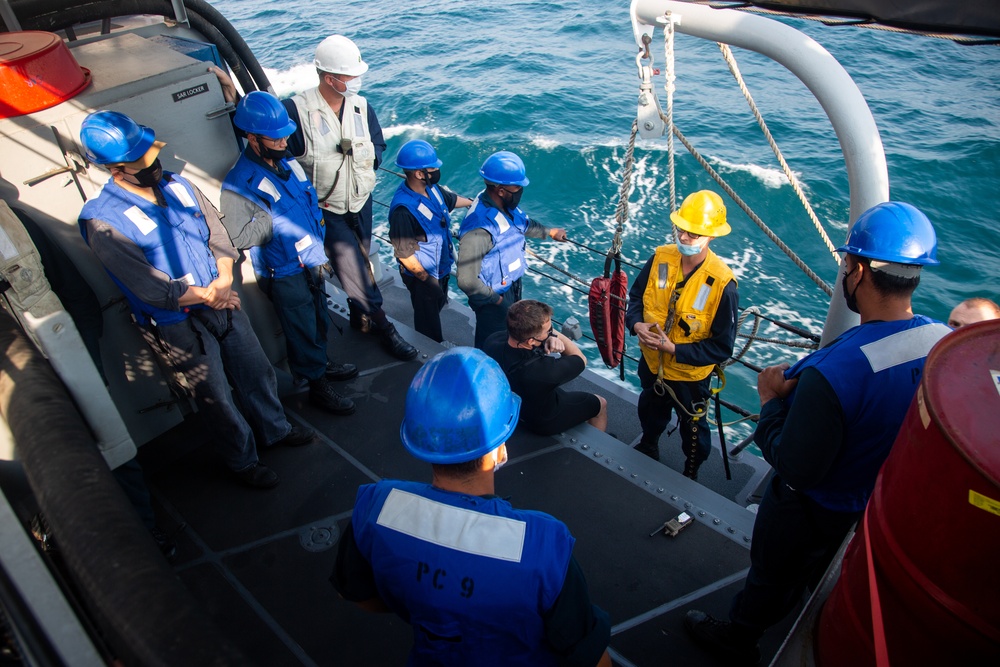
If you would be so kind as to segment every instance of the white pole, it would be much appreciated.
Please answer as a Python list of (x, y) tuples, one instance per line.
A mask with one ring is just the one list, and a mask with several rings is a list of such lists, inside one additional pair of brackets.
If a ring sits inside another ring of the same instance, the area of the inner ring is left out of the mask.
[[(657, 26), (657, 19), (669, 11), (678, 22), (674, 28), (678, 32), (754, 51), (770, 58), (786, 68), (807, 86), (826, 113), (840, 142), (847, 170), (850, 193), (850, 226), (867, 209), (889, 199), (888, 173), (882, 142), (868, 105), (854, 81), (829, 52), (814, 40), (797, 30), (771, 19), (747, 13), (669, 0), (632, 0), (631, 20), (637, 32), (644, 26)], [(826, 345), (842, 332), (858, 323), (858, 316), (848, 309), (842, 296), (841, 279), (845, 265), (841, 263), (828, 312), (821, 344)]]

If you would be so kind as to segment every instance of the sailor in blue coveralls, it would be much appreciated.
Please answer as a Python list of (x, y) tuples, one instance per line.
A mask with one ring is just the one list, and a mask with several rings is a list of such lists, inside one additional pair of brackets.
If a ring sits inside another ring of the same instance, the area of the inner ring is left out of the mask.
[(911, 311), (911, 297), (918, 284), (922, 267), (937, 264), (935, 230), (924, 214), (906, 203), (888, 202), (874, 206), (859, 217), (840, 251), (846, 253), (841, 287), (849, 308), (860, 315), (860, 324), (789, 368), (788, 364), (769, 367), (759, 376), (758, 387), (762, 409), (754, 440), (776, 472), (762, 499), (754, 526), (750, 569), (743, 590), (733, 599), (729, 622), (719, 621), (695, 609), (688, 612), (684, 625), (700, 645), (735, 664), (754, 664), (761, 658), (757, 642), (767, 628), (777, 623), (795, 607), (805, 589), (816, 585), (854, 523), (860, 518), (917, 389), (927, 354), (935, 343), (951, 330), (945, 325)]
[(523, 160), (512, 152), (500, 151), (488, 157), (479, 171), (486, 184), (485, 190), (478, 195), (461, 225), (458, 276), (458, 285), (467, 296), (470, 306), (476, 314), (475, 347), (480, 348), (491, 334), (506, 330), (506, 313), (510, 305), (521, 299), (521, 278), (526, 270), (525, 237), (542, 238), (546, 236), (559, 241), (568, 240), (564, 228), (548, 228), (529, 218), (518, 206), (524, 189), (529, 184)]
[(258, 283), (271, 300), (285, 335), (288, 363), (292, 374), (309, 382), (309, 402), (333, 414), (346, 415), (355, 412), (353, 401), (337, 394), (330, 380), (345, 380), (357, 376), (358, 370), (353, 364), (334, 364), (327, 359), (328, 314), (323, 281), (329, 266), (323, 243), (325, 227), (313, 186), (296, 160), (286, 154), (287, 138), (296, 128), (279, 100), (268, 92), (255, 91), (240, 99), (233, 123), (247, 134), (247, 146), (224, 180), (221, 201), (224, 223), (236, 247), (249, 252)]
[(389, 237), (400, 265), (400, 274), (410, 293), (414, 316), (414, 329), (437, 342), (443, 342), (440, 313), (448, 301), (448, 284), (454, 259), (449, 212), (458, 207), (469, 207), (473, 202), (439, 185), (442, 163), (429, 143), (422, 140), (411, 140), (401, 147), (396, 159), (396, 166), (404, 170), (405, 182), (400, 184), (390, 204), (389, 223)]
[[(239, 295), (231, 289), (235, 250), (215, 208), (195, 186), (177, 174), (163, 171), (157, 155), (165, 143), (155, 141), (154, 131), (117, 112), (103, 111), (90, 114), (83, 122), (80, 137), (89, 161), (107, 167), (112, 175), (99, 196), (86, 202), (79, 216), (80, 232), (128, 301), (134, 320), (152, 349), (176, 375), (177, 382), (192, 396), (205, 428), (209, 429), (227, 464), (241, 482), (257, 488), (271, 488), (279, 482), (276, 472), (259, 463), (254, 432), (264, 438), (268, 447), (305, 445), (315, 440), (313, 431), (290, 426), (277, 395), (275, 375), (241, 306)], [(238, 411), (230, 396), (229, 382), (243, 412)]]
[(414, 377), (407, 395), (401, 438), (408, 452), (433, 466), (432, 484), (386, 480), (360, 487), (352, 517), (342, 536), (332, 582), (343, 597), (370, 611), (393, 611), (413, 626), (414, 641), (408, 664), (464, 667), (487, 666), (612, 665), (606, 649), (611, 636), (608, 614), (590, 603), (586, 581), (572, 554), (574, 539), (562, 522), (545, 513), (516, 509), (494, 494), (494, 472), (508, 460), (505, 442), (516, 426), (521, 400), (512, 393), (498, 364), (477, 349), (455, 348), (435, 356)]

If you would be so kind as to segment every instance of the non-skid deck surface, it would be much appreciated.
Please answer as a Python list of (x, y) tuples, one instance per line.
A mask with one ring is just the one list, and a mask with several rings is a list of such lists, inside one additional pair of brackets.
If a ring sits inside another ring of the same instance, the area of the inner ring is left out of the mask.
[[(403, 665), (410, 645), (410, 627), (391, 614), (369, 614), (338, 598), (328, 580), (335, 558), (337, 541), (350, 515), (357, 487), (382, 477), (430, 481), (430, 467), (408, 456), (399, 439), (405, 391), (423, 361), (442, 348), (420, 339), (421, 358), (401, 363), (386, 355), (374, 337), (344, 328), (344, 333), (332, 332), (331, 357), (359, 365), (362, 375), (338, 387), (357, 404), (354, 416), (331, 416), (307, 404), (305, 393), (289, 392), (283, 399), (291, 421), (317, 429), (319, 442), (303, 447), (261, 452), (261, 460), (278, 472), (282, 482), (276, 489), (263, 491), (238, 486), (217, 460), (194, 419), (142, 448), (140, 453), (164, 526), (178, 533), (177, 575), (248, 657), (262, 665)], [(546, 511), (566, 522), (577, 540), (575, 554), (585, 572), (593, 600), (610, 613), (615, 630), (611, 646), (621, 665), (715, 664), (685, 637), (680, 623), (686, 609), (693, 606), (723, 614), (749, 560), (748, 543), (700, 520), (673, 539), (648, 533), (676, 512), (692, 486), (677, 473), (638, 455), (632, 458), (627, 471), (639, 476), (658, 474), (660, 492), (648, 490), (593, 454), (604, 443), (623, 460), (634, 451), (588, 428), (550, 439), (517, 432), (508, 443), (511, 460), (497, 475), (497, 493), (517, 507)], [(746, 512), (727, 499), (698, 487), (709, 514)], [(735, 464), (734, 490), (751, 476), (750, 466)], [(631, 406), (622, 401), (613, 418), (628, 428)], [(764, 643), (765, 652), (772, 655), (784, 634), (777, 630)], [(592, 437), (595, 449), (582, 450), (580, 443)], [(417, 339), (413, 332), (401, 327), (408, 339)], [(719, 464), (717, 450), (708, 464)]]

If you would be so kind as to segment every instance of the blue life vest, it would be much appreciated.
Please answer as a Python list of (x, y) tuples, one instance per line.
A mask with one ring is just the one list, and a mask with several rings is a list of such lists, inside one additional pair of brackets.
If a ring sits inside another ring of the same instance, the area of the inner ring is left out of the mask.
[[(194, 286), (205, 287), (218, 277), (217, 262), (208, 244), (210, 232), (192, 186), (182, 177), (165, 171), (160, 186), (167, 205), (162, 207), (124, 189), (111, 180), (106, 183), (99, 196), (86, 202), (79, 216), (81, 232), (88, 243), (84, 221), (92, 219), (108, 223), (140, 248), (149, 264), (174, 280), (178, 280)], [(145, 326), (151, 319), (154, 324), (164, 326), (184, 321), (190, 308), (206, 307), (202, 305), (186, 307), (176, 311), (156, 307), (143, 302), (115, 276), (108, 273), (125, 296), (138, 323)]]
[(360, 487), (351, 522), (359, 550), (372, 566), (380, 598), (414, 628), (414, 643), (408, 664), (495, 667), (557, 665), (557, 656), (545, 644), (542, 615), (551, 609), (562, 590), (575, 541), (564, 524), (548, 514), (514, 509), (505, 500), (447, 492), (422, 483), (385, 480)]
[[(889, 453), (919, 384), (926, 357), (933, 345), (951, 330), (946, 326), (920, 314), (909, 320), (867, 323), (850, 329), (829, 345), (804, 358), (785, 372), (786, 379), (796, 378), (807, 368), (816, 368), (835, 390), (843, 412), (846, 429), (843, 447), (823, 480), (816, 486), (800, 490), (822, 506), (835, 511), (858, 512), (863, 510), (872, 491), (879, 471)], [(794, 390), (787, 400), (794, 400)]]
[(529, 224), (528, 217), (519, 207), (515, 207), (512, 217), (493, 205), (485, 191), (474, 201), (460, 228), (460, 235), (463, 236), (474, 229), (481, 228), (489, 232), (493, 240), (493, 247), (484, 257), (480, 268), (479, 279), (499, 295), (509, 290), (513, 283), (521, 278), (526, 270), (525, 245), (525, 233)]
[[(399, 206), (404, 206), (418, 222), (425, 233), (426, 241), (418, 242), (418, 249), (415, 255), (423, 268), (434, 278), (440, 278), (449, 274), (454, 261), (450, 225), (450, 217), (446, 203), (437, 185), (426, 186), (430, 197), (423, 196), (410, 189), (404, 181), (397, 190), (390, 204), (390, 213)], [(401, 270), (408, 275), (413, 274), (401, 265)]]
[(292, 157), (277, 161), (288, 177), (284, 179), (248, 155), (252, 149), (248, 146), (224, 179), (222, 188), (240, 195), (269, 212), (272, 220), (271, 240), (265, 246), (250, 248), (250, 255), (255, 273), (260, 276), (278, 278), (296, 275), (305, 267), (319, 266), (328, 262), (324, 247), (325, 228), (315, 189), (306, 176), (304, 171)]

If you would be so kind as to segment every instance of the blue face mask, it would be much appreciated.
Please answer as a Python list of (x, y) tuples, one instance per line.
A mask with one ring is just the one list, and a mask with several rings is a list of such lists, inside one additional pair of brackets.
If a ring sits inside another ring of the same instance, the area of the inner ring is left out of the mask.
[(682, 255), (687, 256), (694, 256), (699, 254), (703, 249), (700, 245), (689, 245), (683, 244), (678, 241), (677, 244), (678, 249)]

